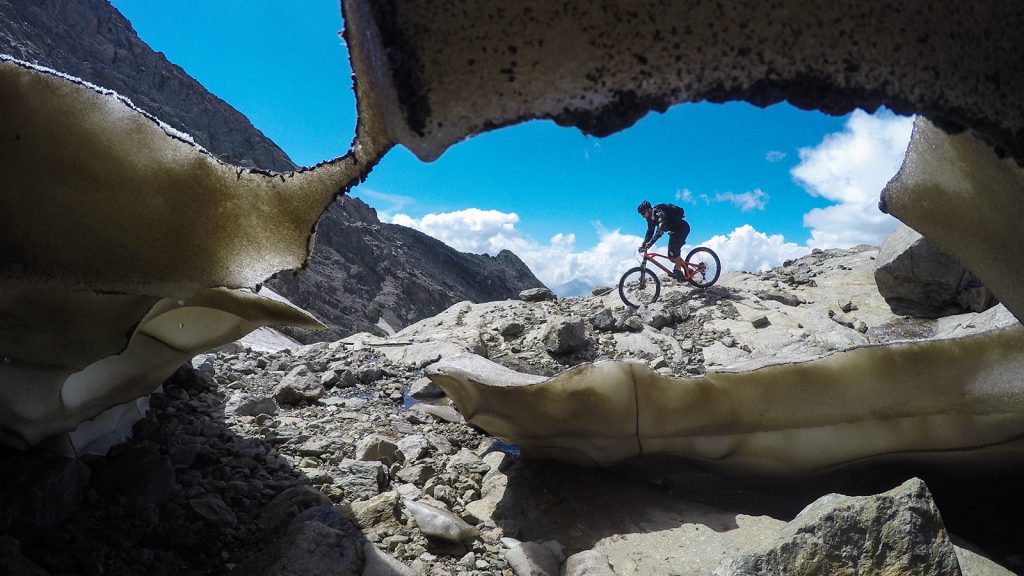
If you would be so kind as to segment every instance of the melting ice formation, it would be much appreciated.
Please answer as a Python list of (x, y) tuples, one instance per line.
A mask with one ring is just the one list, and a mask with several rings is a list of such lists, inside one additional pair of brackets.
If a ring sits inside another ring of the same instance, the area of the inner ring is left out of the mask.
[(815, 476), (850, 464), (900, 461), (982, 473), (1024, 458), (1024, 395), (1020, 389), (1024, 368), (1024, 327), (1016, 325), (973, 337), (862, 347), (807, 361), (774, 363), (735, 371), (710, 372), (699, 378), (671, 378), (657, 373), (638, 362), (603, 362), (578, 366), (550, 378), (521, 374), (469, 353), (445, 359), (427, 368), (429, 377), (444, 389), (471, 423), (520, 447), (524, 456), (552, 458), (590, 466), (606, 466), (644, 455), (681, 457), (722, 473), (761, 477)]
[[(355, 79), (359, 119), (352, 150), (342, 158), (290, 174), (273, 174), (227, 166), (115, 94), (49, 70), (0, 57), (0, 153), (4, 182), (0, 193), (0, 437), (19, 447), (76, 428), (82, 421), (147, 393), (180, 360), (266, 322), (311, 323), (309, 318), (241, 293), (219, 289), (252, 286), (276, 271), (303, 265), (316, 221), (333, 198), (361, 179), (394, 144), (403, 144), (428, 161), (454, 143), (485, 130), (543, 117), (600, 136), (626, 128), (646, 113), (686, 101), (743, 99), (763, 106), (783, 100), (832, 113), (886, 105), (899, 112), (921, 114), (943, 131), (919, 119), (904, 167), (882, 195), (886, 209), (940, 244), (979, 276), (1019, 319), (1024, 319), (1024, 250), (1016, 234), (1024, 212), (1024, 108), (1018, 96), (1024, 92), (1024, 6), (1016, 2), (973, 3), (885, 1), (851, 7), (823, 0), (762, 3), (715, 0), (607, 3), (522, 1), (512, 3), (343, 0), (346, 33)], [(694, 407), (737, 409), (735, 417), (713, 420), (729, 428), (700, 430), (723, 438), (718, 452), (706, 443), (695, 449), (708, 462), (732, 449), (732, 465), (770, 471), (773, 465), (757, 463), (756, 451), (769, 453), (783, 435), (758, 435), (741, 451), (733, 438), (753, 423), (752, 401), (761, 387), (784, 387), (792, 370), (805, 374), (814, 390), (899, 388), (894, 371), (925, 372), (939, 350), (964, 361), (934, 394), (918, 378), (915, 395), (879, 397), (909, 404), (948, 423), (982, 417), (993, 430), (1010, 431), (1020, 417), (1012, 411), (997, 417), (989, 400), (999, 391), (1008, 407), (1022, 399), (1018, 336), (1013, 332), (935, 344), (869, 349), (798, 365), (716, 375), (683, 386)], [(669, 394), (635, 365), (581, 367), (562, 378), (578, 398), (598, 397), (629, 373), (646, 393)], [(837, 401), (818, 424), (832, 430), (855, 417)], [(910, 436), (930, 447), (926, 414)], [(686, 441), (639, 437), (646, 448)], [(859, 452), (835, 442), (829, 448), (848, 460)], [(880, 427), (874, 436), (884, 443), (902, 428)], [(970, 401), (963, 407), (950, 400), (959, 386)], [(796, 461), (784, 465), (800, 470), (828, 464)], [(848, 374), (828, 367), (845, 363), (857, 364)]]

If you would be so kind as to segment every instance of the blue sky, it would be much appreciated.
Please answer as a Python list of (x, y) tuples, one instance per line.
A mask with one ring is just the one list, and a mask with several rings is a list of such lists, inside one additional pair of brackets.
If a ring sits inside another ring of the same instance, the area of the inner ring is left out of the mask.
[[(725, 269), (763, 269), (816, 248), (880, 242), (897, 223), (874, 209), (880, 189), (897, 170), (910, 133), (910, 120), (883, 112), (873, 116), (860, 112), (838, 118), (781, 104), (763, 110), (745, 103), (701, 104), (675, 106), (665, 114), (651, 113), (629, 129), (600, 140), (541, 120), (484, 134), (452, 147), (437, 162), (421, 163), (402, 147), (391, 152), (354, 193), (376, 208), (383, 220), (415, 227), (464, 251), (494, 253), (505, 247), (517, 252), (543, 281), (552, 286), (577, 278), (591, 284), (610, 283), (630, 264), (645, 227), (634, 208), (641, 199), (684, 205), (692, 229), (688, 245), (709, 245), (721, 253)], [(343, 26), (337, 0), (282, 2), (274, 0), (176, 0), (172, 2), (113, 0), (113, 4), (130, 20), (142, 39), (245, 115), (299, 164), (308, 165), (346, 153), (355, 131), (355, 105), (346, 50), (338, 34)]]

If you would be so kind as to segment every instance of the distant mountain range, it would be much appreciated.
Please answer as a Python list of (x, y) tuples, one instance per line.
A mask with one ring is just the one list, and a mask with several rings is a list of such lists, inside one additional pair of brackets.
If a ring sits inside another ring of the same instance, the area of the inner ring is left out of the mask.
[[(514, 297), (523, 289), (543, 285), (520, 259), (507, 250), (494, 257), (461, 253), (413, 229), (379, 222), (374, 210), (355, 198), (345, 198), (331, 206), (318, 224), (314, 248), (306, 271), (281, 273), (267, 284), (328, 324), (330, 331), (295, 335), (303, 340), (334, 339), (358, 331), (385, 332), (384, 323), (396, 330), (437, 313), (462, 300), (480, 302)], [(0, 52), (59, 70), (120, 93), (141, 108), (175, 128), (192, 135), (196, 142), (224, 161), (238, 165), (280, 171), (292, 170), (297, 167), (280, 148), (253, 126), (247, 118), (140, 40), (129, 22), (106, 0), (0, 0)]]
[(567, 282), (551, 288), (552, 292), (561, 297), (590, 296), (594, 285), (581, 279), (574, 279)]

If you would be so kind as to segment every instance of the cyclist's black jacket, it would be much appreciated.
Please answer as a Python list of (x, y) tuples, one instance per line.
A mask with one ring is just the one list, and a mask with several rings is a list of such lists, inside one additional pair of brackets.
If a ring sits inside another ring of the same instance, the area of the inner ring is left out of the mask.
[(674, 233), (680, 232), (684, 226), (684, 212), (683, 208), (670, 204), (657, 204), (652, 207), (652, 216), (648, 223), (648, 228), (644, 240), (644, 244), (649, 245), (653, 245), (665, 232)]

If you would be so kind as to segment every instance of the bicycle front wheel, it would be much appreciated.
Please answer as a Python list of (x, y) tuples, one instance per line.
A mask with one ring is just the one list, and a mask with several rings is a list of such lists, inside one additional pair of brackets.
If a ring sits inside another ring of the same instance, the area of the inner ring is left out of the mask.
[(697, 247), (687, 255), (686, 260), (690, 265), (697, 268), (692, 277), (688, 278), (687, 281), (694, 286), (701, 288), (706, 288), (712, 286), (719, 278), (721, 271), (720, 260), (716, 253), (710, 249), (705, 247)]
[(620, 298), (628, 306), (635, 308), (657, 301), (660, 294), (660, 281), (652, 270), (642, 267), (636, 267), (627, 271), (620, 280), (618, 286)]

